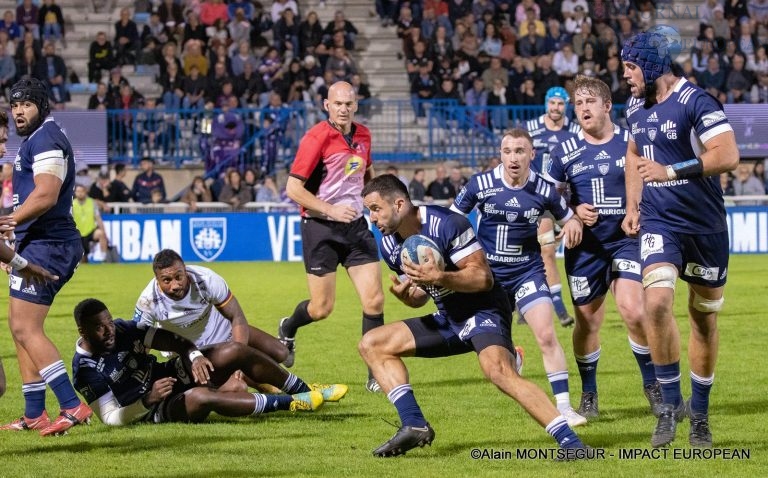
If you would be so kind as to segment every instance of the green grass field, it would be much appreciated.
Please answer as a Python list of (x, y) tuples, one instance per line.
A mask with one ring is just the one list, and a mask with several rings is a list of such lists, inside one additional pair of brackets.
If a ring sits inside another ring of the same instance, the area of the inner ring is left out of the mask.
[[(632, 476), (764, 476), (768, 467), (768, 441), (765, 437), (768, 377), (762, 367), (764, 339), (765, 273), (768, 256), (732, 256), (724, 311), (720, 316), (721, 352), (711, 402), (711, 424), (717, 449), (747, 449), (749, 460), (715, 459), (684, 460), (672, 458), (673, 451), (688, 452), (688, 421), (682, 422), (668, 459), (619, 459), (619, 449), (647, 448), (655, 419), (650, 415), (624, 329), (611, 301), (603, 330), (599, 380), (601, 417), (577, 431), (586, 443), (605, 450), (606, 459), (584, 462), (558, 463), (551, 460), (515, 458), (518, 449), (555, 447), (555, 442), (513, 402), (484, 379), (473, 354), (443, 359), (407, 359), (416, 396), (437, 434), (434, 446), (410, 451), (407, 456), (391, 459), (375, 459), (370, 452), (395, 432), (396, 413), (384, 396), (364, 390), (365, 368), (355, 349), (360, 335), (360, 309), (348, 278), (341, 272), (335, 312), (328, 320), (302, 329), (298, 334), (296, 364), (291, 371), (308, 381), (349, 383), (351, 392), (339, 404), (329, 404), (315, 414), (293, 415), (287, 412), (233, 420), (212, 415), (207, 423), (196, 425), (174, 424), (108, 428), (95, 419), (90, 427), (76, 427), (67, 436), (43, 439), (33, 432), (0, 434), (1, 476), (164, 477), (390, 476), (394, 477), (469, 476)], [(106, 302), (115, 317), (130, 318), (136, 298), (151, 277), (150, 265), (84, 265), (58, 297), (47, 320), (47, 329), (69, 366), (77, 337), (72, 315), (73, 306), (84, 297), (96, 297)], [(274, 334), (279, 317), (289, 314), (297, 302), (307, 296), (302, 264), (292, 263), (217, 263), (210, 266), (226, 278), (252, 324)], [(0, 335), (0, 352), (8, 378), (8, 391), (0, 401), (0, 419), (7, 422), (19, 416), (23, 409), (17, 365), (9, 333), (5, 327)], [(526, 349), (525, 375), (551, 393), (535, 341), (527, 327), (513, 325), (513, 338)], [(573, 360), (569, 329), (556, 328), (570, 364), (572, 403), (577, 407), (581, 384)], [(418, 311), (406, 308), (388, 294), (385, 321), (393, 321), (421, 314), (428, 306)], [(470, 455), (474, 448), (511, 452), (511, 460), (473, 460)], [(688, 337), (684, 303), (685, 287), (679, 286), (676, 310), (684, 337)], [(690, 391), (686, 358), (683, 354), (683, 387), (686, 397)], [(55, 400), (49, 391), (47, 405), (50, 413), (57, 411)]]

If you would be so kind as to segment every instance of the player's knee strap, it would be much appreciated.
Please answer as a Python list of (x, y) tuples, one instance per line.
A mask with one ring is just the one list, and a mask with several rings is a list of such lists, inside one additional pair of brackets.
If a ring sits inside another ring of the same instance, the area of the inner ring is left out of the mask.
[(555, 234), (553, 230), (551, 230), (538, 235), (537, 238), (540, 246), (545, 246), (554, 245), (556, 242)]
[(701, 296), (693, 290), (693, 297), (691, 305), (694, 309), (700, 312), (707, 313), (719, 312), (722, 308), (724, 301), (724, 296), (719, 299), (707, 299)]
[(642, 283), (644, 288), (669, 288), (674, 290), (678, 275), (676, 267), (670, 266), (662, 266), (652, 271), (643, 277)]

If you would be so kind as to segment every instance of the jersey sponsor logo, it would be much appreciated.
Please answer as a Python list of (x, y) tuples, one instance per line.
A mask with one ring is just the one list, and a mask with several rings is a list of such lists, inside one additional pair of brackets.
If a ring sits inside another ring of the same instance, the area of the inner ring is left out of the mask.
[(190, 242), (193, 252), (202, 260), (208, 262), (215, 260), (225, 249), (227, 238), (227, 219), (222, 217), (219, 218), (214, 217), (210, 218), (190, 218), (189, 222), (190, 238)]
[(580, 174), (585, 171), (593, 169), (593, 165), (586, 165), (582, 162), (581, 162), (574, 164), (571, 169), (571, 176), (574, 176)]
[(597, 160), (602, 160), (611, 159), (611, 156), (605, 150), (601, 150), (600, 153), (597, 154), (594, 159)]
[(650, 255), (664, 252), (664, 248), (663, 237), (660, 235), (647, 233), (642, 235), (641, 240), (641, 257), (643, 261)]
[(496, 233), (495, 252), (499, 255), (513, 255), (517, 256), (523, 253), (523, 249), (522, 245), (516, 244), (509, 244), (510, 233), (510, 226), (503, 224), (499, 224), (496, 228)]
[(665, 133), (668, 139), (673, 140), (677, 139), (677, 134), (676, 130), (677, 124), (671, 120), (667, 120), (660, 128), (663, 133)]
[(511, 198), (513, 199), (508, 200), (505, 204), (505, 206), (519, 208), (520, 206), (519, 202), (516, 197)]
[(623, 156), (615, 162), (616, 166), (623, 169), (625, 166), (625, 156)]
[(505, 212), (501, 210), (496, 208), (496, 204), (494, 203), (487, 203), (483, 204), (483, 213), (486, 214), (494, 214), (503, 215), (506, 213)]
[(628, 272), (639, 276), (641, 272), (641, 268), (638, 262), (625, 259), (613, 259), (612, 264), (612, 270), (615, 272)]
[(656, 136), (657, 130), (656, 128), (648, 128), (647, 130), (648, 136), (651, 141), (654, 141)]
[(708, 127), (714, 124), (722, 121), (726, 119), (726, 114), (722, 111), (717, 111), (704, 115), (702, 118), (702, 122), (704, 127)]
[(537, 292), (537, 288), (534, 281), (527, 281), (521, 285), (515, 293), (515, 298), (517, 302), (521, 299)]
[(494, 196), (499, 192), (503, 191), (503, 188), (494, 188), (492, 189), (482, 190), (477, 193), (477, 198), (479, 199), (483, 199), (485, 198)]
[(352, 155), (347, 161), (344, 172), (346, 176), (350, 176), (357, 173), (362, 170), (364, 162), (362, 158), (356, 155)]
[(541, 292), (550, 292), (550, 291), (546, 283), (542, 283), (539, 288), (538, 290)]
[(598, 171), (599, 171), (601, 175), (605, 175), (609, 172), (610, 166), (610, 164), (608, 163), (600, 163), (598, 166)]
[(653, 112), (647, 119), (647, 122), (651, 123), (660, 121), (659, 120), (658, 117), (657, 112)]
[(572, 298), (582, 298), (590, 296), (591, 290), (587, 277), (581, 276), (568, 276), (569, 283), (571, 291)]
[(540, 211), (534, 208), (532, 208), (524, 212), (524, 217), (528, 219), (529, 223), (533, 224), (538, 222), (539, 214), (540, 216)]
[(703, 266), (699, 264), (693, 263), (688, 263), (684, 271), (683, 275), (690, 277), (695, 277), (710, 281), (714, 281), (718, 279), (720, 269), (717, 267), (709, 267)]
[(550, 143), (557, 143), (559, 142), (557, 136), (553, 134), (553, 135), (549, 137), (547, 141)]
[(22, 291), (20, 292), (30, 295), (36, 296), (38, 295), (35, 287), (34, 284), (29, 284), (29, 286), (20, 290)]
[(493, 328), (497, 328), (497, 326), (493, 321), (492, 319), (488, 318), (487, 318), (478, 326), (481, 327), (486, 327)]
[(633, 136), (643, 132), (645, 131), (645, 128), (640, 128), (638, 122), (636, 122), (631, 124), (631, 133)]
[(10, 288), (17, 291), (21, 290), (21, 285), (22, 287), (23, 280), (21, 277), (14, 275), (10, 275)]

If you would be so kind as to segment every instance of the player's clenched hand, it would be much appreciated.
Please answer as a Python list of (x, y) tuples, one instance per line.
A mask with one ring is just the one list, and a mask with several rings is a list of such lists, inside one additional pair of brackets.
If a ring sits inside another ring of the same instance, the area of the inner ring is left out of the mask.
[(404, 277), (402, 279), (396, 275), (390, 275), (390, 279), (392, 284), (389, 288), (390, 292), (394, 295), (399, 299), (404, 299), (408, 296), (410, 287), (414, 286), (409, 277)]
[(632, 211), (628, 209), (626, 214), (622, 222), (621, 227), (625, 234), (629, 237), (637, 237), (640, 229), (640, 219), (638, 211)]
[(327, 215), (329, 219), (340, 222), (345, 223), (349, 223), (356, 218), (358, 214), (355, 208), (348, 204), (336, 204), (332, 205)]
[(566, 248), (573, 248), (579, 245), (582, 239), (583, 225), (580, 219), (574, 216), (564, 224), (561, 231), (557, 236), (557, 240), (562, 240)]
[(161, 402), (170, 395), (173, 389), (176, 379), (172, 377), (165, 377), (154, 382), (151, 390), (143, 399), (144, 406), (148, 408)]
[(663, 165), (644, 157), (640, 157), (638, 160), (638, 171), (644, 182), (654, 182), (652, 181), (664, 182), (669, 180), (667, 173), (666, 166)]
[(593, 226), (597, 222), (599, 215), (597, 210), (594, 206), (590, 204), (585, 203), (577, 206), (575, 209), (576, 214), (582, 221), (586, 226)]
[(55, 281), (59, 280), (59, 276), (52, 274), (51, 272), (44, 268), (35, 264), (29, 263), (24, 269), (18, 270), (15, 272), (27, 281), (36, 284), (42, 284), (49, 281)]
[(191, 365), (192, 372), (193, 378), (195, 382), (202, 385), (206, 385), (210, 378), (210, 372), (214, 370), (214, 366), (206, 356), (200, 356), (195, 358)]

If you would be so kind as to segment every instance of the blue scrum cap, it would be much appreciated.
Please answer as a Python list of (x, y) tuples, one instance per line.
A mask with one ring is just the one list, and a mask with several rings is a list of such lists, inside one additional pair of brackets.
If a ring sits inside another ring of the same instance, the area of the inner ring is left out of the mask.
[(666, 36), (656, 32), (644, 32), (636, 35), (626, 41), (621, 52), (621, 57), (622, 61), (632, 63), (636, 65), (642, 69), (646, 87), (650, 87), (656, 80), (664, 74), (671, 71), (671, 58), (669, 41)]
[(548, 104), (549, 100), (552, 98), (558, 98), (562, 99), (566, 103), (568, 103), (569, 97), (567, 90), (565, 88), (557, 86), (558, 87), (553, 87), (548, 90), (545, 95), (545, 99), (544, 104)]

